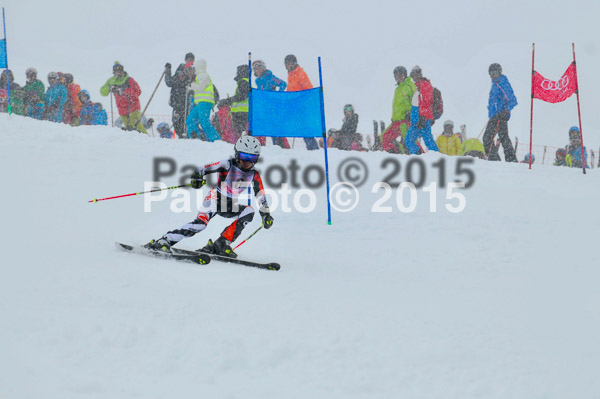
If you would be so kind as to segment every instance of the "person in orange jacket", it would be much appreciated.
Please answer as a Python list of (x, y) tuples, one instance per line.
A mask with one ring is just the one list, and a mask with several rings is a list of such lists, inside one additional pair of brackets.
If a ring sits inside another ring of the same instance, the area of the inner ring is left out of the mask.
[(79, 99), (78, 94), (81, 90), (79, 85), (78, 85), (73, 82), (74, 78), (72, 74), (68, 73), (64, 73), (62, 77), (62, 84), (66, 87), (68, 96), (67, 97), (67, 101), (64, 106), (63, 115), (63, 123), (72, 125), (73, 126), (78, 126), (80, 123), (80, 112), (82, 104)]
[[(286, 91), (291, 92), (312, 89), (313, 86), (303, 68), (299, 66), (295, 55), (291, 54), (286, 56), (284, 61), (286, 69), (288, 70), (288, 83)], [(303, 137), (308, 150), (315, 150), (319, 149), (316, 139), (313, 137)]]

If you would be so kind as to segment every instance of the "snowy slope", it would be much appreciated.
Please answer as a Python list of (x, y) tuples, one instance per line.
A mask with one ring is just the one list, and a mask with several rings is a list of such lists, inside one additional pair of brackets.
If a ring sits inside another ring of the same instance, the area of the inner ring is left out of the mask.
[[(317, 190), (318, 208), (310, 213), (274, 211), (274, 228), (261, 232), (238, 250), (240, 256), (283, 264), (278, 273), (216, 263), (204, 267), (135, 256), (115, 250), (114, 240), (141, 244), (191, 219), (196, 213), (172, 213), (169, 201), (154, 203), (151, 212), (144, 212), (142, 196), (89, 204), (90, 199), (139, 191), (152, 176), (152, 157), (173, 156), (180, 166), (217, 160), (229, 156), (232, 146), (222, 143), (167, 141), (100, 127), (74, 128), (2, 114), (0, 120), (3, 154), (2, 242), (5, 249), (0, 294), (0, 398), (130, 398), (200, 397), (223, 398), (401, 398), (589, 398), (599, 396), (600, 324), (596, 235), (600, 220), (597, 212), (599, 175), (595, 168), (584, 175), (578, 170), (539, 165), (529, 172), (526, 166), (475, 161), (475, 186), (463, 192), (467, 202), (465, 211), (456, 215), (445, 211), (445, 190), (438, 190), (437, 213), (429, 213), (429, 198), (420, 190), (417, 210), (406, 215), (398, 211), (392, 199), (385, 204), (394, 208), (392, 213), (371, 213), (371, 208), (381, 195), (371, 193), (371, 186), (388, 173), (379, 167), (387, 156), (380, 153), (354, 154), (367, 164), (371, 172), (367, 183), (359, 189), (360, 203), (352, 213), (333, 212), (333, 225), (327, 226), (323, 189)], [(322, 152), (287, 151), (266, 147), (261, 169), (297, 158), (301, 168), (322, 163)], [(224, 220), (214, 219), (206, 232), (179, 244), (185, 248), (197, 248), (222, 231)], [(429, 154), (420, 158), (427, 165), (428, 181), (438, 180), (431, 163), (446, 158), (447, 180), (453, 182), (456, 159)], [(330, 151), (332, 185), (338, 181), (335, 170), (349, 153)], [(260, 224), (256, 219), (241, 236), (245, 237)], [(412, 157), (397, 156), (404, 167)], [(179, 174), (164, 182), (178, 185)]]

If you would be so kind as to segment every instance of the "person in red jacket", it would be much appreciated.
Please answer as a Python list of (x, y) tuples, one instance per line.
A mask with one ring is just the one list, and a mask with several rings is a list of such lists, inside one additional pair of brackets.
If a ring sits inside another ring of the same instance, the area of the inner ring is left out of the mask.
[(411, 154), (419, 154), (419, 147), (416, 141), (422, 136), (429, 150), (439, 151), (438, 147), (431, 133), (431, 125), (434, 118), (433, 113), (433, 87), (428, 79), (423, 77), (421, 68), (416, 66), (411, 71), (410, 76), (414, 82), (417, 89), (413, 96), (411, 115), (411, 125), (407, 133), (406, 140), (406, 146)]
[(113, 77), (109, 78), (100, 91), (102, 96), (108, 96), (110, 92), (114, 94), (119, 114), (124, 123), (124, 130), (137, 130), (142, 133), (147, 133), (141, 121), (141, 109), (139, 97), (141, 94), (141, 90), (137, 82), (124, 71), (124, 67), (116, 60), (113, 69)]
[[(288, 83), (286, 91), (290, 92), (295, 91), (300, 91), (314, 88), (303, 68), (298, 65), (295, 55), (290, 54), (286, 56), (284, 61), (286, 69), (288, 70)], [(319, 149), (316, 139), (313, 137), (303, 137), (308, 150), (315, 150)]]

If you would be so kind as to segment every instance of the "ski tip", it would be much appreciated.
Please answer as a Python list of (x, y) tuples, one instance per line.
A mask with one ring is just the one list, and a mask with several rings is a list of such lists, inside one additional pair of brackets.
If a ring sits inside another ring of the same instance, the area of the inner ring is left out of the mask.
[(271, 263), (267, 265), (267, 268), (270, 270), (279, 271), (281, 267), (280, 264), (276, 263)]

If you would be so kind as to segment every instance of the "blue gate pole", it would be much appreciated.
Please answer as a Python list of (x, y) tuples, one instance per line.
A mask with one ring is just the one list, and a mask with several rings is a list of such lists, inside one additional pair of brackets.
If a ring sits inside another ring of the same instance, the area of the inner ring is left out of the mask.
[(321, 57), (318, 57), (319, 73), (320, 84), (321, 120), (323, 134), (324, 148), (325, 163), (326, 177), (327, 199), (328, 219), (328, 224), (331, 225), (331, 215), (330, 192), (329, 174), (328, 163), (327, 140), (326, 133), (325, 113), (324, 108), (324, 102), (323, 85), (321, 63)]
[(252, 136), (252, 87), (251, 82), (252, 80), (251, 75), (252, 77), (251, 58), (251, 52), (249, 52), (248, 55), (248, 64), (249, 68), (248, 83), (249, 88), (248, 97), (249, 102), (248, 125), (248, 135)]
[(3, 20), (4, 39), (5, 47), (6, 68), (5, 73), (6, 73), (7, 91), (8, 109), (8, 114), (11, 115), (11, 109), (10, 88), (9, 78), (8, 59), (7, 42), (6, 37), (6, 33), (5, 14), (4, 7), (2, 8)]

